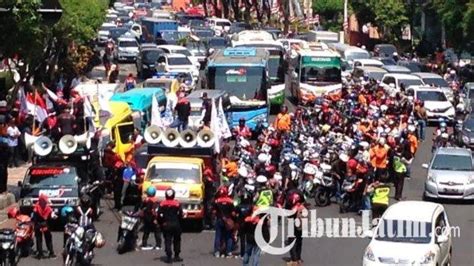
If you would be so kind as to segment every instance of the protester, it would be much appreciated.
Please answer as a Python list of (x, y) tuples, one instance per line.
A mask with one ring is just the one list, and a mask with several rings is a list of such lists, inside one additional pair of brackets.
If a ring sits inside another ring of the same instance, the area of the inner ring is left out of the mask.
[[(146, 192), (147, 198), (142, 202), (140, 210), (142, 211), (143, 229), (142, 250), (149, 250), (153, 249), (160, 250), (161, 248), (161, 233), (157, 221), (158, 217), (157, 216), (157, 209), (159, 205), (156, 198), (156, 189), (152, 186), (147, 188)], [(150, 233), (153, 233), (155, 240), (155, 246), (148, 246), (148, 238)]]
[(8, 136), (8, 141), (7, 141), (9, 149), (9, 167), (18, 167), (19, 165), (19, 138), (21, 135), (21, 133), (16, 125), (16, 121), (15, 118), (11, 118), (8, 124), (7, 132)]
[[(165, 244), (165, 252), (166, 256), (165, 263), (172, 263), (172, 253), (174, 250), (174, 262), (180, 262), (184, 260), (180, 257), (181, 249), (181, 221), (184, 217), (183, 211), (181, 206), (179, 202), (175, 199), (175, 192), (172, 188), (165, 191), (165, 200), (161, 202), (159, 207), (158, 216), (159, 222), (163, 232)], [(173, 249), (170, 247), (173, 243)]]
[(189, 117), (191, 113), (191, 106), (189, 101), (185, 95), (183, 94), (185, 93), (180, 93), (178, 97), (178, 102), (176, 105), (175, 110), (176, 114), (176, 118), (172, 124), (171, 123), (170, 127), (178, 128), (179, 131), (187, 130)]
[(60, 134), (60, 136), (69, 135), (74, 135), (76, 126), (75, 122), (76, 118), (75, 116), (71, 114), (71, 108), (68, 106), (66, 106), (58, 117), (57, 125), (58, 127), (58, 131)]
[(232, 234), (235, 225), (234, 220), (235, 212), (232, 198), (229, 197), (229, 193), (228, 188), (224, 186), (220, 187), (217, 193), (213, 208), (216, 219), (215, 226), (214, 254), (215, 257), (232, 257), (233, 245), (233, 241)]
[(132, 89), (136, 87), (137, 83), (136, 84), (136, 79), (134, 77), (132, 73), (130, 73), (125, 80), (125, 90), (127, 91)]
[[(53, 210), (50, 206), (49, 200), (47, 196), (43, 194), (41, 194), (38, 199), (38, 202), (33, 206), (32, 220), (34, 224), (35, 235), (36, 245), (36, 251), (37, 253), (36, 258), (40, 259), (49, 257), (50, 258), (56, 258), (53, 247), (52, 236), (49, 225), (50, 221), (57, 218)], [(44, 237), (46, 246), (49, 252), (49, 253), (46, 257), (43, 253), (43, 245), (42, 247), (43, 235)]]

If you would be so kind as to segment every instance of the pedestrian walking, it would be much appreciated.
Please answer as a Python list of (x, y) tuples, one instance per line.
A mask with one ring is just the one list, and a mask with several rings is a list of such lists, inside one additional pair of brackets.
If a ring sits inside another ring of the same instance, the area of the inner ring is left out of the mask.
[[(184, 260), (180, 257), (181, 247), (181, 221), (184, 217), (184, 214), (181, 205), (175, 198), (175, 191), (172, 189), (167, 189), (165, 193), (165, 200), (161, 202), (159, 206), (158, 217), (159, 223), (161, 227), (164, 236), (165, 246), (165, 251), (166, 257), (165, 262), (170, 263), (173, 261), (172, 258), (173, 251), (174, 251), (174, 262), (180, 262)], [(173, 250), (171, 246), (173, 243)]]
[[(157, 213), (158, 203), (155, 196), (156, 192), (155, 187), (151, 186), (146, 189), (147, 198), (142, 202), (141, 208), (143, 220), (143, 232), (142, 245), (141, 250), (149, 250), (153, 249), (160, 250), (161, 248), (161, 233), (158, 226), (157, 221)], [(155, 242), (155, 246), (148, 245), (148, 238), (151, 232), (154, 234)]]

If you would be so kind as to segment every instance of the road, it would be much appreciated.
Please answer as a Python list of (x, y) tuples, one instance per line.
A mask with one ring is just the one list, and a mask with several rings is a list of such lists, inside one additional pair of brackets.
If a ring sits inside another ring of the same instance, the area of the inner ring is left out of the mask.
[[(364, 251), (370, 239), (360, 238), (306, 238), (303, 243), (303, 252), (302, 256), (305, 265), (329, 265), (340, 266), (361, 264)], [(162, 259), (164, 255), (164, 251), (133, 251), (120, 256), (115, 252), (118, 224), (118, 216), (110, 208), (111, 203), (107, 202), (103, 203), (105, 212), (96, 224), (97, 229), (104, 234), (108, 244), (103, 248), (96, 250), (95, 265), (163, 265)], [(452, 265), (473, 265), (474, 257), (474, 209), (472, 203), (453, 202), (449, 203), (443, 202), (452, 226), (460, 226), (460, 237), (454, 239)], [(241, 260), (235, 259), (213, 258), (212, 253), (214, 235), (212, 231), (204, 231), (202, 232), (184, 232), (182, 240), (182, 256), (185, 261), (174, 265), (242, 265)], [(404, 196), (408, 200), (421, 200), (426, 172), (420, 165), (429, 161), (431, 157), (431, 141), (426, 141), (421, 144), (412, 166), (412, 177), (405, 182)], [(344, 217), (352, 217), (360, 222), (360, 217), (352, 213), (340, 215), (336, 203), (326, 207), (317, 209), (317, 217), (329, 217), (333, 218)], [(261, 257), (261, 265), (285, 265), (286, 256), (275, 256), (266, 254)], [(61, 258), (53, 260), (36, 260), (32, 258), (23, 259), (19, 265), (61, 265)], [(62, 232), (54, 232), (54, 246), (57, 254), (60, 254), (62, 241)], [(125, 65), (120, 68), (130, 72), (134, 71), (134, 65)], [(293, 105), (287, 101), (290, 109), (294, 109)], [(427, 133), (428, 137), (432, 132), (431, 128)]]

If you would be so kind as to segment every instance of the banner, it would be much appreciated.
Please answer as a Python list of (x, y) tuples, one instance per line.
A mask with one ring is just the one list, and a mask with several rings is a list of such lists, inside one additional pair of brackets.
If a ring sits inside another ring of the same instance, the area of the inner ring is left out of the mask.
[(210, 129), (215, 135), (215, 142), (214, 147), (215, 153), (220, 153), (220, 141), (222, 136), (221, 133), (220, 125), (218, 115), (218, 111), (214, 100), (212, 100), (211, 117)]
[(159, 105), (155, 94), (152, 98), (151, 117), (151, 125), (156, 125), (160, 127), (161, 128), (163, 128), (163, 124), (161, 119), (161, 115), (159, 109)]
[(221, 130), (221, 134), (223, 138), (230, 138), (232, 135), (231, 131), (227, 122), (227, 120), (223, 109), (222, 98), (219, 98), (218, 115), (219, 121), (219, 125)]

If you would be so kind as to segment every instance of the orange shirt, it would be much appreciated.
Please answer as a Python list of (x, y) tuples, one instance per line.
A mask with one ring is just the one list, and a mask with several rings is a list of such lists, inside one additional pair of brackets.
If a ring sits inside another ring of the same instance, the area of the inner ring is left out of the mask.
[(290, 130), (291, 122), (291, 118), (289, 114), (285, 114), (279, 113), (275, 121), (274, 126), (277, 130), (285, 131), (289, 131)]
[(363, 94), (360, 94), (358, 97), (358, 102), (362, 105), (366, 106), (367, 105), (367, 101)]
[(379, 146), (381, 145), (377, 145), (370, 149), (370, 158), (372, 166), (375, 168), (385, 169), (387, 166), (388, 154), (388, 150), (385, 146), (381, 147)]

